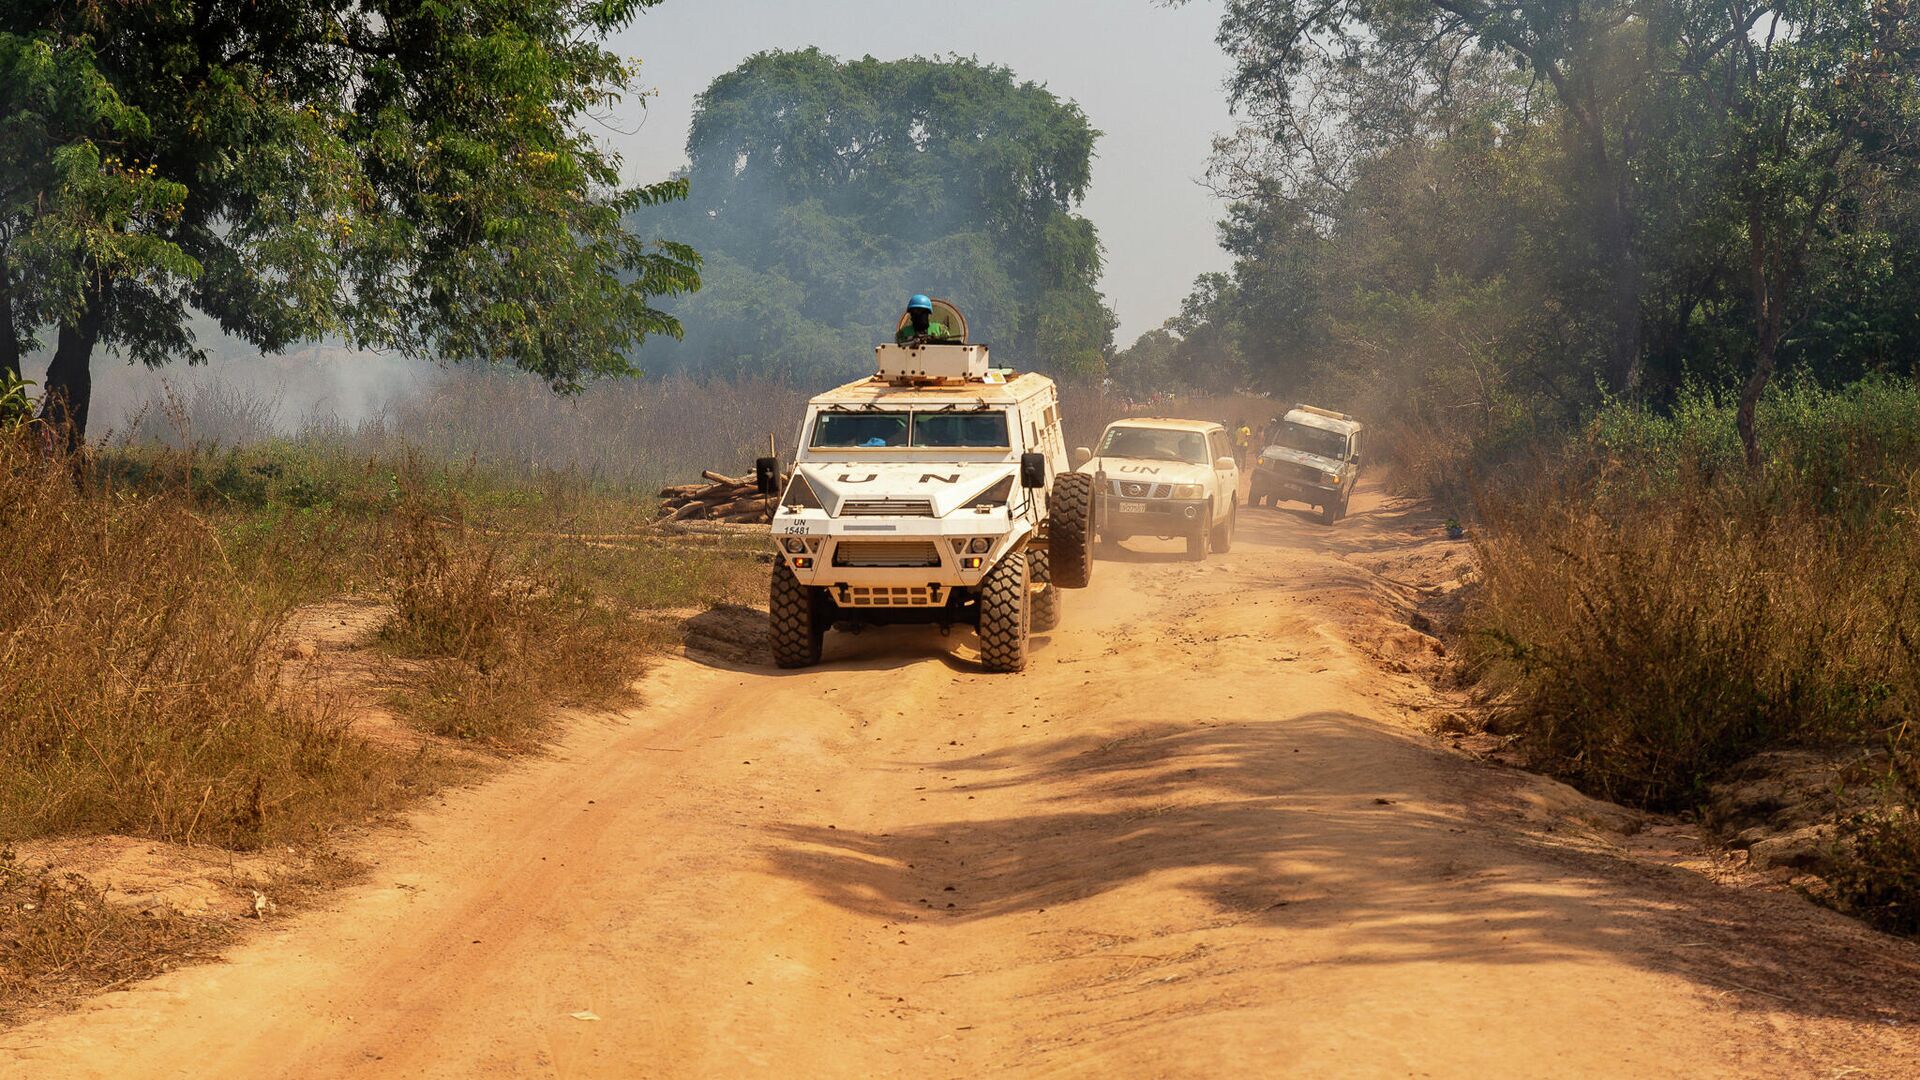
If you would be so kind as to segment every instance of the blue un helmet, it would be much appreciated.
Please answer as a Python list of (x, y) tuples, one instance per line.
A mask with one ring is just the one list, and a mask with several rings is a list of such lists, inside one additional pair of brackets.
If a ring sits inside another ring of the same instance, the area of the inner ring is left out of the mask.
[(919, 311), (931, 312), (933, 309), (931, 300), (926, 294), (914, 294), (908, 301), (907, 308), (908, 312)]

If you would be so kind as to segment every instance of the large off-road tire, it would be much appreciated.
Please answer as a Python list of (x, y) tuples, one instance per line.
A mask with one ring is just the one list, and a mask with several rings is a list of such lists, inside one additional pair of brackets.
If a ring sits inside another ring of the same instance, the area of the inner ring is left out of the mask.
[(1231, 504), (1227, 518), (1222, 524), (1214, 528), (1210, 537), (1212, 550), (1217, 553), (1228, 553), (1231, 549), (1232, 540), (1237, 521), (1237, 504)]
[(1048, 500), (1048, 553), (1053, 585), (1065, 588), (1086, 588), (1090, 583), (1094, 560), (1095, 525), (1094, 521), (1095, 477), (1080, 473), (1055, 475), (1053, 488)]
[(1062, 598), (1059, 588), (1051, 582), (1050, 557), (1046, 551), (1028, 551), (1030, 583), (1033, 587), (1031, 591), (1030, 627), (1032, 632), (1039, 633), (1050, 631), (1057, 627), (1060, 621)]
[(779, 561), (773, 569), (769, 592), (770, 638), (771, 648), (776, 665), (782, 668), (799, 668), (820, 662), (827, 621), (818, 589), (800, 583), (789, 566)]
[(1320, 523), (1327, 525), (1331, 525), (1337, 522), (1344, 513), (1346, 500), (1343, 498), (1337, 501), (1328, 503), (1321, 507), (1319, 519)]
[(1012, 673), (1023, 671), (1027, 664), (1030, 624), (1028, 553), (1021, 551), (1008, 554), (984, 578), (979, 586), (977, 630), (983, 666), (991, 673)]
[(1203, 515), (1195, 524), (1194, 528), (1186, 537), (1186, 557), (1192, 561), (1203, 561), (1207, 556), (1211, 531), (1212, 506), (1209, 502)]

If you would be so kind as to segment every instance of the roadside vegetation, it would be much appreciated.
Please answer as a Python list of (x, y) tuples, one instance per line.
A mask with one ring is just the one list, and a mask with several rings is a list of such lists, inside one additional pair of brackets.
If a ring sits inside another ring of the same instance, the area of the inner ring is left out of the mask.
[[(725, 544), (689, 546), (634, 535), (652, 502), (576, 474), (527, 470), (515, 476), (390, 445), (370, 455), (319, 439), (284, 438), (246, 446), (107, 446), (81, 464), (48, 454), (18, 421), (0, 440), (0, 553), (13, 584), (0, 598), (0, 922), (0, 1010), (86, 984), (134, 976), (219, 936), (191, 921), (124, 914), (84, 881), (15, 854), (42, 839), (114, 834), (248, 851), (283, 845), (325, 847), (340, 829), (364, 824), (473, 769), (475, 760), (537, 746), (560, 708), (616, 706), (669, 633), (655, 612), (744, 597), (752, 556)], [(293, 675), (312, 650), (292, 632), (307, 606), (346, 597), (381, 606), (381, 622), (363, 647), (382, 659), (394, 713), (416, 736), (372, 738), (340, 694)]]
[(1231, 268), (1198, 279), (1180, 314), (1111, 358), (1109, 374), (1124, 391), (1250, 386), (1362, 415), (1403, 488), (1435, 498), (1477, 544), (1480, 581), (1468, 593), (1455, 655), (1508, 749), (1594, 793), (1639, 805), (1698, 814), (1767, 872), (1890, 929), (1920, 932), (1920, 783), (1913, 730), (1920, 709), (1920, 27), (1908, 5), (1847, 0), (1783, 6), (1713, 2), (1474, 5), (1228, 0), (1218, 36), (1236, 65), (1229, 87), (1243, 126), (1219, 142), (1208, 178), (1231, 204), (1220, 234)]

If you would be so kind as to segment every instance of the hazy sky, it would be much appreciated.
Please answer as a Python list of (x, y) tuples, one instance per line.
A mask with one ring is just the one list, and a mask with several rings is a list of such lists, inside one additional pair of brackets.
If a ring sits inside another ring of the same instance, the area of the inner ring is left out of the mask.
[(668, 0), (640, 17), (611, 47), (642, 60), (642, 82), (659, 90), (642, 115), (629, 103), (617, 124), (634, 132), (609, 134), (634, 181), (658, 179), (686, 162), (684, 147), (694, 97), (716, 77), (757, 51), (815, 46), (844, 59), (870, 55), (883, 59), (954, 52), (1010, 67), (1020, 79), (1038, 81), (1081, 106), (1102, 135), (1090, 193), (1081, 211), (1095, 223), (1107, 252), (1103, 288), (1121, 323), (1116, 344), (1124, 345), (1173, 314), (1196, 274), (1224, 266), (1213, 228), (1222, 207), (1194, 181), (1203, 171), (1212, 135), (1230, 126), (1222, 86), (1229, 64), (1213, 41), (1219, 4), (1202, 0), (1171, 10), (1151, 0), (971, 0), (965, 3), (858, 0)]

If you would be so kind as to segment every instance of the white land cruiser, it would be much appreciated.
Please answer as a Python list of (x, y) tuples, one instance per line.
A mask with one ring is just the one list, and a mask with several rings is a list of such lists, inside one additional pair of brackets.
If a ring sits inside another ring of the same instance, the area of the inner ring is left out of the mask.
[[(1059, 621), (1059, 588), (1085, 588), (1092, 571), (1092, 478), (1070, 471), (1054, 382), (1044, 376), (991, 369), (986, 345), (964, 343), (964, 320), (957, 341), (877, 346), (878, 373), (812, 399), (800, 428), (791, 480), (778, 501), (771, 528), (777, 551), (769, 602), (773, 656), (781, 667), (803, 667), (820, 661), (825, 630), (838, 623), (972, 625), (977, 629), (983, 667), (996, 672), (1018, 672), (1026, 667), (1030, 630), (1049, 630)], [(778, 462), (762, 458), (757, 469), (764, 491), (777, 487)], [(957, 311), (942, 318), (954, 327)]]
[(1319, 508), (1321, 523), (1332, 524), (1345, 515), (1359, 473), (1361, 424), (1350, 415), (1298, 404), (1285, 415), (1269, 437), (1273, 442), (1261, 452), (1249, 484), (1249, 501), (1255, 505), (1274, 505), (1283, 499), (1298, 500)]
[(1202, 561), (1210, 548), (1223, 553), (1229, 551), (1237, 518), (1239, 475), (1231, 438), (1219, 423), (1176, 419), (1136, 418), (1115, 421), (1106, 429), (1096, 450), (1075, 449), (1079, 473), (1100, 478), (1096, 532), (1102, 544), (1139, 536), (1186, 539), (1188, 558)]

